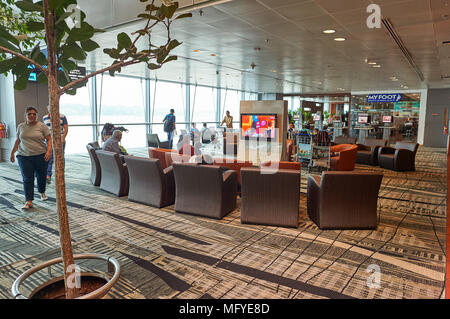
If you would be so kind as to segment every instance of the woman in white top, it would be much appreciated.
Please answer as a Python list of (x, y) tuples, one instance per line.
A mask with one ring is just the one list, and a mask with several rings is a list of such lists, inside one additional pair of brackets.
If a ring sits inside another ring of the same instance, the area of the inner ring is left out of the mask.
[(48, 199), (45, 193), (46, 187), (46, 172), (49, 160), (52, 153), (52, 142), (49, 128), (43, 122), (37, 121), (37, 109), (32, 106), (26, 108), (25, 117), (26, 121), (18, 125), (17, 130), (17, 138), (13, 147), (10, 159), (12, 163), (16, 160), (14, 156), (17, 150), (17, 157), (22, 175), (26, 202), (22, 209), (31, 209), (34, 198), (34, 175), (37, 179), (38, 190), (41, 195), (41, 199), (44, 201)]

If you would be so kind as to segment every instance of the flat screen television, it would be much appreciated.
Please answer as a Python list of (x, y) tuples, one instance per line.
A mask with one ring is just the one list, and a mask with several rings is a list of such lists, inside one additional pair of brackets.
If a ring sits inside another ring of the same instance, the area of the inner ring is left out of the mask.
[(266, 114), (256, 113), (254, 114), (241, 114), (240, 124), (241, 130), (241, 139), (257, 139), (264, 138), (268, 140), (275, 139), (276, 137), (276, 128), (278, 128), (277, 121), (277, 114)]
[(320, 121), (321, 119), (321, 115), (317, 114), (314, 114), (313, 116), (313, 120), (316, 121)]
[(383, 116), (382, 118), (382, 122), (385, 123), (392, 123), (392, 116)]
[(358, 123), (363, 124), (365, 124), (369, 123), (370, 119), (368, 114), (359, 114), (358, 117)]

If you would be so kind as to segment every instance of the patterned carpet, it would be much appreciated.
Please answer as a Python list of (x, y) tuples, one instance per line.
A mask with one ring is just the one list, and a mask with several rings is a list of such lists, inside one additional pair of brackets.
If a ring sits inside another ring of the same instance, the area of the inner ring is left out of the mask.
[[(319, 230), (306, 215), (306, 173), (302, 171), (301, 200), (298, 229), (241, 224), (239, 207), (221, 221), (173, 212), (173, 206), (159, 209), (128, 201), (126, 197), (118, 198), (95, 187), (89, 183), (90, 163), (87, 154), (66, 156), (66, 186), (74, 253), (100, 253), (115, 257), (121, 263), (121, 275), (118, 282), (105, 298), (283, 298), (444, 298), (446, 235), (446, 155), (444, 150), (420, 148), (416, 160), (417, 172), (400, 173), (357, 164), (357, 170), (370, 170), (383, 171), (384, 175), (379, 198), (379, 224), (376, 230), (357, 231)], [(0, 163), (0, 298), (11, 298), (10, 288), (15, 278), (33, 265), (60, 256), (54, 184), (50, 184), (47, 194), (50, 199), (47, 203), (35, 199), (35, 207), (27, 212), (22, 211), (23, 193), (20, 173), (17, 166), (9, 163)], [(42, 271), (26, 279), (22, 289), (25, 295), (49, 277), (48, 271)], [(86, 260), (81, 267), (86, 270), (95, 269), (106, 271), (105, 264)], [(374, 287), (370, 270), (373, 265), (381, 270), (379, 287)], [(130, 150), (135, 155), (146, 155), (146, 149)], [(58, 267), (53, 267), (53, 275), (58, 271)]]

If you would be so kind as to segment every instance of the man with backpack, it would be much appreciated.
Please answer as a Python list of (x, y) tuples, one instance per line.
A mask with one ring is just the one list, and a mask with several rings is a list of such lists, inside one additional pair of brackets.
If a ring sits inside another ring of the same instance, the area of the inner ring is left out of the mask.
[(168, 134), (169, 148), (170, 149), (172, 149), (173, 145), (173, 135), (176, 128), (175, 123), (176, 118), (174, 114), (174, 109), (170, 109), (170, 113), (166, 115), (163, 121), (164, 123), (164, 131)]

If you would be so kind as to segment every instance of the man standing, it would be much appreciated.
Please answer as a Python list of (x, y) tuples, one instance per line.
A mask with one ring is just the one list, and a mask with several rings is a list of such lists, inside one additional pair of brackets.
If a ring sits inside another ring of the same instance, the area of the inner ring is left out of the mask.
[[(63, 149), (63, 156), (64, 158), (65, 144), (66, 146), (65, 140), (68, 133), (68, 122), (66, 117), (64, 114), (60, 114), (60, 115), (61, 137)], [(46, 179), (48, 184), (52, 183), (51, 182), (52, 170), (53, 160), (54, 158), (53, 153), (53, 149), (52, 152), (51, 157), (48, 163), (47, 174)], [(43, 123), (49, 127), (51, 132), (52, 132), (50, 113), (50, 105), (48, 105), (48, 111), (49, 113), (47, 115), (43, 116)]]
[(169, 148), (170, 149), (172, 149), (173, 145), (173, 138), (174, 130), (176, 129), (175, 122), (176, 118), (174, 114), (174, 109), (170, 109), (170, 113), (166, 115), (164, 119), (163, 118), (164, 127), (164, 131), (168, 134)]
[(233, 117), (231, 116), (229, 111), (227, 109), (226, 114), (223, 120), (220, 125), (220, 126), (224, 124), (225, 123), (227, 128), (233, 128), (233, 123), (232, 125), (233, 119)]

